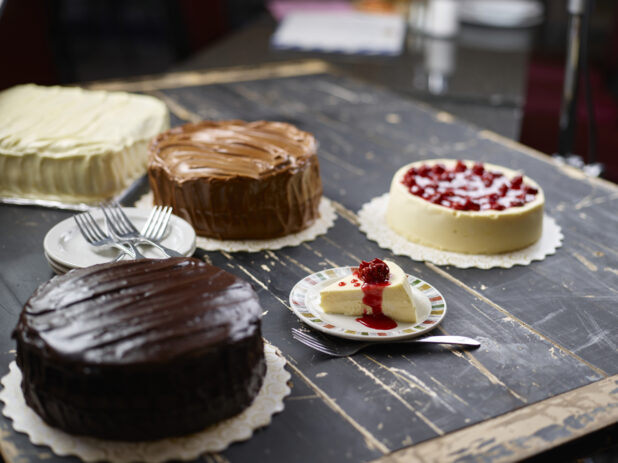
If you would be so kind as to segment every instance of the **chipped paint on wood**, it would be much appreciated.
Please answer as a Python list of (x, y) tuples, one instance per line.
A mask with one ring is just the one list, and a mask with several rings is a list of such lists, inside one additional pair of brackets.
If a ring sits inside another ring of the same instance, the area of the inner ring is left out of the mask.
[(340, 203), (331, 199), (331, 203), (336, 211), (339, 215), (347, 220), (354, 225), (359, 226), (360, 222), (357, 215), (352, 211), (346, 208)]
[(273, 251), (268, 250), (267, 252), (266, 250), (267, 255), (272, 259), (285, 266), (287, 266), (287, 264), (280, 259)]
[(492, 301), (488, 298), (474, 289), (466, 285), (445, 271), (435, 265), (430, 263), (426, 263), (427, 266), (475, 296), (476, 297), (486, 303), (503, 313), (512, 321), (519, 324), (539, 337), (545, 340), (564, 353), (574, 357), (580, 362), (585, 364), (598, 374), (604, 377), (609, 376), (606, 372), (586, 361), (570, 350), (552, 340), (535, 329)]
[(341, 252), (350, 258), (352, 262), (358, 263), (362, 260), (360, 257), (352, 253), (345, 249), (339, 244), (332, 240), (326, 236), (321, 237), (321, 240), (322, 239), (339, 250)]
[(414, 414), (438, 435), (444, 434), (444, 431), (437, 426), (432, 422), (411, 404), (409, 403), (391, 387), (386, 384), (367, 369), (361, 365), (351, 357), (347, 357), (347, 360), (357, 367), (362, 372), (378, 385), (402, 404), (406, 408)]
[(314, 272), (316, 271), (306, 266), (299, 261), (295, 259), (288, 255), (284, 255), (284, 257), (297, 267), (301, 269), (308, 274), (316, 273)]
[(289, 401), (298, 401), (311, 400), (320, 399), (320, 397), (316, 394), (310, 394), (312, 395), (294, 396), (288, 397), (284, 400)]
[(362, 177), (366, 175), (366, 172), (362, 169), (350, 163), (344, 161), (332, 154), (323, 149), (319, 149), (318, 156), (320, 159), (324, 159), (346, 170), (355, 176)]
[(527, 402), (526, 398), (522, 396), (510, 388), (487, 368), (472, 354), (469, 352), (461, 351), (453, 351), (453, 354), (462, 358), (466, 360), (493, 384), (497, 385), (505, 389), (505, 390), (519, 401), (525, 403)]
[(576, 252), (572, 252), (573, 256), (579, 261), (589, 270), (593, 272), (597, 272), (598, 268), (597, 266), (582, 255)]
[(319, 251), (307, 243), (303, 243), (302, 246), (307, 249), (311, 251), (314, 254), (324, 260), (324, 262), (332, 267), (337, 267), (340, 265), (335, 262), (327, 258)]
[(287, 364), (310, 388), (314, 390), (319, 397), (335, 412), (342, 417), (358, 431), (364, 438), (367, 448), (372, 449), (376, 449), (386, 455), (390, 450), (383, 444), (364, 427), (349, 416), (336, 402), (336, 400), (329, 396), (304, 374), (298, 367), (291, 363)]
[(392, 453), (388, 457), (374, 460), (374, 463), (394, 463), (415, 461), (443, 463), (462, 461), (481, 461), (489, 463), (500, 463), (517, 461), (555, 447), (615, 423), (618, 419), (618, 375), (617, 375), (539, 402), (506, 414), (463, 429), (438, 438), (426, 441), (415, 446)]
[(0, 455), (5, 463), (15, 463), (21, 452), (18, 448), (9, 438), (12, 433), (8, 430), (4, 429), (0, 425)]
[(607, 196), (596, 197), (592, 197), (592, 195), (588, 196), (577, 203), (574, 207), (575, 210), (579, 210), (585, 208), (602, 204), (613, 201), (613, 200), (618, 199), (618, 191)]
[(390, 113), (386, 115), (386, 122), (390, 123), (391, 124), (398, 124), (401, 122), (401, 118), (399, 114), (395, 113)]
[(453, 123), (455, 119), (453, 115), (449, 113), (444, 111), (440, 111), (435, 114), (436, 119), (441, 122), (446, 123)]
[(180, 119), (186, 121), (196, 123), (202, 120), (201, 116), (189, 110), (172, 98), (163, 92), (157, 91), (147, 92), (147, 93), (161, 100), (165, 103), (168, 108), (170, 112)]
[(194, 71), (170, 73), (160, 75), (143, 77), (132, 80), (91, 82), (83, 85), (88, 88), (98, 90), (140, 92), (146, 92), (164, 89), (182, 88), (217, 84), (296, 76), (318, 74), (332, 71), (332, 67), (324, 61), (316, 60), (305, 60), (297, 62), (270, 63), (259, 66), (240, 66), (208, 71)]
[(202, 456), (205, 462), (210, 463), (229, 463), (229, 460), (218, 453), (209, 453)]

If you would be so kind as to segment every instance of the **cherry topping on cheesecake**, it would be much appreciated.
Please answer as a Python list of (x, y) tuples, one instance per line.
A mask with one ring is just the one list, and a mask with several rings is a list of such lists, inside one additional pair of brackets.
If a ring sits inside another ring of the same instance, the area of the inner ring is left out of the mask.
[(377, 258), (376, 258), (369, 262), (363, 261), (362, 260), (359, 266), (358, 275), (364, 282), (374, 284), (387, 282), (389, 278), (390, 270), (387, 264), (383, 261)]
[(539, 190), (523, 183), (523, 177), (519, 175), (510, 179), (500, 172), (487, 170), (480, 162), (468, 167), (463, 161), (459, 160), (453, 167), (447, 167), (443, 164), (425, 165), (410, 168), (405, 174), (401, 184), (406, 186), (410, 193), (435, 204), (454, 209), (466, 211), (501, 210), (513, 207), (519, 207), (534, 200)]
[(369, 262), (361, 261), (358, 270), (355, 274), (363, 283), (361, 289), (363, 292), (363, 303), (372, 308), (372, 313), (365, 313), (362, 317), (355, 319), (360, 323), (370, 328), (386, 330), (395, 328), (397, 323), (382, 312), (382, 296), (385, 287), (390, 285), (389, 280), (390, 270), (387, 264), (381, 260), (376, 258)]

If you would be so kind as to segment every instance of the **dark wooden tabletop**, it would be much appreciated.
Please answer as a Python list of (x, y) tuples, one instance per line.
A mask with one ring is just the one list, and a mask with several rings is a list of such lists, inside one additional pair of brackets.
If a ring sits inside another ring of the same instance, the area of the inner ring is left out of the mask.
[[(283, 120), (315, 134), (320, 143), (319, 154), (325, 196), (334, 203), (339, 217), (328, 233), (300, 246), (256, 253), (196, 252), (198, 256), (253, 283), (266, 312), (262, 327), (265, 339), (279, 348), (287, 359), (292, 389), (283, 411), (248, 441), (235, 444), (220, 454), (203, 456), (199, 461), (341, 462), (355, 461), (516, 461), (558, 448), (602, 430), (615, 430), (618, 417), (618, 187), (602, 180), (587, 178), (578, 171), (554, 164), (549, 158), (492, 132), (471, 127), (453, 117), (380, 88), (340, 75), (323, 62), (311, 61), (240, 69), (172, 74), (138, 81), (102, 84), (97, 87), (150, 93), (168, 103), (174, 125), (196, 120), (229, 118)], [(358, 229), (357, 212), (366, 201), (387, 191), (393, 173), (406, 162), (437, 157), (452, 157), (485, 161), (523, 170), (545, 188), (547, 211), (562, 228), (565, 242), (555, 255), (527, 266), (487, 270), (450, 268), (410, 260), (380, 248)], [(292, 340), (289, 330), (302, 324), (289, 309), (288, 298), (292, 286), (307, 274), (330, 267), (349, 265), (378, 256), (392, 257), (407, 272), (435, 285), (448, 301), (449, 311), (436, 334), (461, 334), (481, 339), (482, 348), (470, 352), (440, 347), (377, 346), (349, 358), (329, 359)], [(15, 351), (10, 335), (22, 306), (37, 286), (53, 276), (44, 258), (42, 240), (49, 228), (72, 213), (57, 210), (1, 205), (0, 249), (3, 264), (0, 270), (0, 376), (5, 374)], [(48, 449), (30, 444), (27, 437), (12, 430), (9, 419), (0, 418), (0, 448), (7, 463), (46, 460), (57, 462), (76, 459), (55, 457)]]

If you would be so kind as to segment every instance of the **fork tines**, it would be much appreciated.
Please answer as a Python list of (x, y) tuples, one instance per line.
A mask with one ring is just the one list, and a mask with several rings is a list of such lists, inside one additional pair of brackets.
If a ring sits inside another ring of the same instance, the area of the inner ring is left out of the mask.
[(292, 335), (295, 339), (304, 344), (312, 348), (328, 355), (339, 355), (339, 353), (313, 336), (293, 327), (292, 329)]
[(91, 212), (83, 212), (83, 213), (73, 216), (74, 220), (76, 223), (82, 235), (86, 240), (87, 242), (92, 243), (103, 240), (109, 237), (101, 230), (101, 229), (90, 213)]
[(161, 240), (167, 227), (168, 222), (172, 212), (172, 208), (168, 206), (155, 206), (142, 230), (142, 235), (154, 241), (158, 241)]
[(113, 201), (101, 205), (101, 208), (104, 214), (108, 217), (108, 221), (114, 229), (114, 232), (120, 235), (125, 235), (129, 233), (133, 233), (138, 234), (139, 232), (135, 227), (126, 214), (121, 206), (117, 202)]

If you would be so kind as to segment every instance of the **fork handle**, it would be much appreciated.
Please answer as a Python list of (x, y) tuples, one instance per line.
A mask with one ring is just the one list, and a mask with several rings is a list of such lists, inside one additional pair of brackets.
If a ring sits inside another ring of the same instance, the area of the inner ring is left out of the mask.
[(474, 347), (478, 347), (482, 344), (480, 342), (472, 338), (461, 336), (439, 335), (441, 336), (429, 336), (420, 338), (416, 338), (407, 340), (395, 341), (401, 343), (421, 343), (444, 344), (458, 345), (463, 346)]
[(127, 256), (131, 259), (136, 259), (137, 257), (134, 253), (134, 251), (131, 246), (126, 246), (118, 242), (109, 242), (110, 246), (114, 247), (121, 251), (119, 255), (111, 262), (115, 262), (121, 260), (126, 256)]
[(160, 244), (145, 238), (141, 237), (136, 239), (136, 241), (141, 244), (147, 244), (153, 246), (157, 248), (169, 257), (185, 257), (184, 255), (172, 249), (166, 247)]
[(131, 249), (135, 255), (133, 258), (137, 260), (138, 259), (146, 259), (146, 255), (145, 257), (139, 250), (132, 240), (122, 240), (122, 242), (127, 244)]

